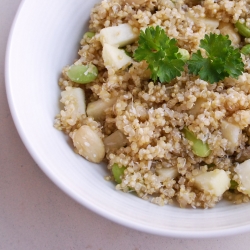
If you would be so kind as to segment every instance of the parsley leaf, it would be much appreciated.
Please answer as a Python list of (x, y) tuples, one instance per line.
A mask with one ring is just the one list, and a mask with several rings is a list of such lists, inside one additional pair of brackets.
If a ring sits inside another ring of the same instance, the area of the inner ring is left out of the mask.
[(182, 57), (178, 50), (177, 41), (168, 37), (165, 32), (159, 25), (155, 27), (150, 27), (146, 28), (145, 32), (141, 31), (138, 41), (139, 45), (134, 54), (135, 60), (139, 61), (146, 60), (149, 66), (148, 67), (151, 71), (151, 78), (155, 81), (159, 78), (160, 82), (168, 82), (175, 78), (175, 77), (180, 76), (182, 71), (184, 71), (184, 61), (180, 58)]
[(227, 77), (231, 77), (236, 78), (241, 75), (244, 70), (244, 65), (242, 61), (240, 51), (232, 46), (228, 36), (213, 34), (209, 35), (205, 35), (205, 38), (200, 41), (200, 48), (205, 49), (206, 53), (206, 58), (202, 57), (201, 50), (198, 51), (192, 55), (191, 59), (187, 62), (188, 64), (189, 73), (191, 73), (195, 75), (199, 75), (201, 79), (209, 82), (212, 84), (221, 80)]

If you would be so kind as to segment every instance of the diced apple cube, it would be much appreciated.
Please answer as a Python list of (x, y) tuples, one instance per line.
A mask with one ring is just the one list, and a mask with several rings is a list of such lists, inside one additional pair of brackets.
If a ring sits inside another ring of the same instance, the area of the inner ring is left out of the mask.
[(227, 190), (229, 189), (230, 185), (230, 179), (226, 172), (223, 170), (219, 169), (215, 169), (215, 170), (208, 172), (203, 173), (198, 175), (194, 177), (194, 186), (199, 189), (204, 191), (212, 195), (215, 195), (219, 197)]
[(112, 107), (116, 101), (116, 98), (113, 98), (106, 102), (104, 100), (100, 99), (96, 101), (92, 102), (89, 103), (87, 107), (87, 111), (86, 111), (88, 116), (94, 118), (94, 120), (99, 121), (100, 121), (104, 120), (105, 116), (105, 110), (108, 108)]
[(234, 124), (230, 123), (226, 121), (222, 121), (221, 124), (221, 128), (222, 136), (229, 141), (229, 147), (232, 152), (235, 148), (235, 147), (239, 145), (239, 142), (241, 131), (240, 127)]
[(173, 167), (171, 168), (164, 168), (158, 169), (156, 170), (156, 174), (157, 174), (160, 181), (162, 182), (168, 180), (175, 179), (173, 178), (177, 177), (178, 173), (177, 169)]
[(250, 195), (250, 160), (247, 160), (237, 166), (236, 168), (235, 166), (235, 172), (238, 174), (240, 182), (238, 187), (239, 191), (240, 191), (245, 194)]
[(241, 38), (238, 32), (235, 31), (235, 28), (233, 24), (231, 23), (229, 23), (221, 22), (219, 26), (220, 33), (223, 35), (228, 35), (229, 37), (229, 38), (234, 46), (239, 45), (240, 41), (241, 43)]
[(125, 135), (119, 130), (116, 131), (104, 139), (104, 143), (106, 151), (113, 149), (118, 149), (124, 146), (128, 143), (128, 141)]
[(86, 113), (85, 94), (84, 90), (80, 88), (67, 87), (66, 90), (61, 92), (61, 97), (62, 97), (60, 101), (65, 105), (66, 109), (72, 105), (74, 105), (70, 107), (74, 107), (74, 110), (72, 110), (74, 114), (74, 115), (78, 116)]
[(111, 45), (105, 43), (103, 47), (102, 55), (104, 62), (105, 67), (107, 68), (111, 67), (112, 68), (116, 71), (125, 67), (132, 63), (132, 58), (126, 55), (125, 51), (121, 49), (119, 49)]
[(213, 18), (200, 18), (200, 19), (199, 21), (204, 23), (206, 25), (207, 29), (211, 30), (212, 31), (216, 29), (216, 27), (217, 29), (219, 25), (219, 21), (217, 19)]
[(119, 24), (121, 25), (111, 27), (103, 28), (100, 32), (100, 39), (103, 45), (106, 43), (117, 47), (122, 47), (129, 44), (133, 43), (138, 37), (138, 34), (135, 34), (133, 31), (132, 27), (128, 24)]

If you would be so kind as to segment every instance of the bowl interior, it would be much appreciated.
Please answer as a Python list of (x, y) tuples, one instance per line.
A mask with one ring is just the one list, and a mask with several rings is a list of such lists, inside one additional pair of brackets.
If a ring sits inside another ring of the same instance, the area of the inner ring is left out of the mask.
[(24, 0), (21, 5), (13, 25), (9, 41), (6, 60), (6, 86), (9, 103), (15, 124), (24, 143), (32, 156), (44, 172), (64, 191), (80, 203), (103, 216), (116, 222), (132, 228), (155, 234), (179, 237), (207, 237), (227, 235), (242, 232), (250, 229), (250, 204), (234, 205), (222, 201), (215, 208), (206, 210), (196, 209), (183, 209), (173, 206), (160, 207), (133, 195), (116, 191), (113, 183), (103, 180), (106, 174), (105, 165), (92, 164), (73, 152), (68, 139), (64, 134), (53, 127), (54, 117), (59, 111), (59, 103), (60, 91), (57, 83), (62, 67), (73, 62), (77, 55), (80, 38), (87, 29), (90, 10), (98, 0), (55, 0), (50, 2), (41, 0)]

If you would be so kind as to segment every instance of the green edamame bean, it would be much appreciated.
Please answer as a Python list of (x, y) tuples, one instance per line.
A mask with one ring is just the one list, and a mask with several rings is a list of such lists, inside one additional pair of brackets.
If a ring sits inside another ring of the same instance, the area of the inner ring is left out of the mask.
[(188, 51), (185, 49), (179, 48), (178, 53), (179, 53), (181, 54), (181, 58), (180, 59), (184, 61), (184, 62), (190, 59), (190, 55)]
[(250, 30), (246, 25), (245, 23), (240, 23), (238, 20), (235, 25), (235, 26), (238, 30), (239, 34), (240, 34), (245, 37), (249, 38), (250, 36)]
[(246, 44), (248, 45), (243, 46), (241, 50), (241, 53), (245, 55), (246, 55), (250, 54), (250, 44)]
[(90, 63), (91, 64), (85, 65), (72, 65), (68, 70), (67, 74), (70, 80), (74, 82), (83, 84), (85, 83), (89, 83), (93, 81), (97, 78), (98, 72), (98, 70), (96, 66)]
[(186, 139), (192, 142), (192, 150), (194, 154), (200, 157), (205, 157), (209, 156), (210, 152), (210, 150), (208, 144), (203, 142), (202, 140), (198, 139), (197, 138), (194, 133), (189, 130), (186, 128), (184, 128), (183, 131), (184, 134)]
[(124, 173), (124, 170), (127, 168), (123, 167), (119, 167), (119, 165), (115, 163), (112, 167), (112, 171), (114, 178), (116, 182), (116, 183), (120, 184), (122, 182), (121, 177)]
[(91, 38), (95, 36), (95, 33), (93, 32), (86, 32), (83, 37), (86, 39), (87, 38)]

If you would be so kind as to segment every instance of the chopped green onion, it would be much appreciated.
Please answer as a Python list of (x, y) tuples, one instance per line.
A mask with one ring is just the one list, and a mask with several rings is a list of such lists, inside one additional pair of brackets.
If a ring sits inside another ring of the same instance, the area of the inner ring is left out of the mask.
[(238, 30), (239, 34), (240, 34), (245, 37), (249, 38), (250, 36), (250, 30), (246, 25), (245, 23), (240, 23), (242, 22), (237, 21), (235, 25), (235, 26)]
[(95, 33), (93, 32), (86, 32), (83, 37), (83, 38), (87, 39), (85, 38), (91, 38), (95, 36)]
[(250, 44), (246, 44), (248, 45), (243, 46), (241, 50), (241, 53), (245, 55), (249, 55), (250, 53)]
[(119, 166), (116, 162), (112, 167), (112, 171), (115, 181), (119, 184), (122, 182), (121, 177), (124, 173), (124, 171), (126, 168), (122, 166), (123, 167), (119, 167)]
[(184, 134), (186, 139), (192, 142), (192, 150), (194, 154), (200, 157), (205, 157), (209, 156), (210, 152), (210, 150), (208, 144), (203, 142), (202, 140), (198, 139), (197, 138), (193, 132), (186, 128), (184, 128), (183, 131)]

